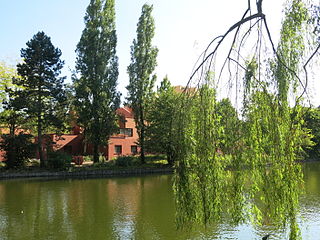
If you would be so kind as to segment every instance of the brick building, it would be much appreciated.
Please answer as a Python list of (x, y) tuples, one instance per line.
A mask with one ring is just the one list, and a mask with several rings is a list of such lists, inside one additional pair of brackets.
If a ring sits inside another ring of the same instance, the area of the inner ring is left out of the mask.
[[(99, 152), (108, 160), (112, 159), (119, 156), (130, 155), (136, 155), (139, 151), (139, 147), (137, 146), (138, 136), (137, 131), (135, 125), (134, 117), (132, 109), (128, 107), (123, 107), (116, 110), (119, 117), (119, 132), (110, 137), (105, 146), (100, 147)], [(57, 135), (55, 134), (48, 134), (44, 146), (44, 152), (46, 152), (46, 147), (49, 143), (54, 151), (62, 151), (67, 153), (73, 156), (80, 155), (93, 155), (93, 147), (90, 143), (85, 141), (84, 137), (80, 128), (75, 125), (72, 130), (72, 134)], [(4, 160), (3, 159), (3, 152), (0, 152), (0, 161)]]
[[(132, 109), (128, 107), (123, 107), (116, 110), (119, 117), (119, 129), (118, 133), (110, 137), (106, 145), (107, 146), (100, 147), (99, 152), (109, 160), (119, 156), (130, 155), (134, 155), (138, 153), (139, 149), (137, 145), (138, 137), (137, 131), (135, 125), (134, 117)], [(86, 142), (81, 132), (78, 127), (74, 127), (74, 135), (61, 135), (62, 139), (55, 142), (54, 146), (55, 150), (61, 150), (71, 154), (72, 155), (93, 155), (93, 147), (91, 143)]]

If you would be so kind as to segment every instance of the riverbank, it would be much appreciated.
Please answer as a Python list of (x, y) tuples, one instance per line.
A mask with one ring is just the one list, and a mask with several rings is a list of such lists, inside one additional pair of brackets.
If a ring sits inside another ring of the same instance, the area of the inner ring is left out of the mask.
[[(102, 165), (98, 166), (94, 166), (92, 162), (85, 162), (82, 166), (78, 166), (74, 165), (69, 168), (65, 170), (50, 170), (42, 169), (38, 167), (28, 167), (23, 169), (17, 170), (5, 170), (0, 168), (0, 180), (10, 179), (33, 178), (88, 178), (111, 177), (136, 176), (154, 174), (171, 174), (174, 172), (174, 168), (162, 163), (154, 164), (147, 164), (143, 166), (119, 167), (110, 167)], [(318, 162), (320, 159), (307, 159), (309, 160), (298, 161), (301, 163)]]
[(127, 168), (120, 169), (122, 168), (116, 169), (89, 169), (91, 168), (81, 169), (71, 168), (67, 170), (60, 171), (56, 171), (42, 170), (41, 169), (35, 170), (8, 171), (0, 172), (0, 180), (6, 179), (25, 178), (88, 178), (101, 177), (130, 176), (134, 176), (152, 174), (168, 174), (173, 173), (173, 168), (169, 167), (162, 167), (160, 168)]
[(168, 165), (164, 155), (147, 155), (144, 164), (141, 164), (138, 156), (124, 157), (109, 161), (102, 161), (95, 164), (90, 157), (78, 165), (73, 162), (59, 169), (50, 168), (46, 169), (40, 167), (40, 161), (37, 159), (31, 159), (25, 163), (25, 166), (17, 169), (6, 169), (5, 164), (0, 162), (0, 180), (5, 179), (37, 178), (92, 178), (107, 177), (136, 176), (154, 174), (170, 174), (174, 171), (172, 167)]

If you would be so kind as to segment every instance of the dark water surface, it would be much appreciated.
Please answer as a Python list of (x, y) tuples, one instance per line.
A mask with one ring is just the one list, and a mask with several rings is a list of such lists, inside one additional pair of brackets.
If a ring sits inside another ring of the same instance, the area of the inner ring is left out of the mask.
[[(172, 185), (172, 176), (167, 175), (151, 176), (99, 179), (75, 180), (18, 180), (0, 181), (0, 240), (60, 239), (58, 240), (71, 239), (95, 240), (104, 239), (179, 239), (259, 239), (267, 233), (272, 233), (271, 239), (284, 239), (285, 233), (278, 232), (270, 226), (255, 227), (251, 225), (232, 226), (225, 224), (212, 226), (206, 229), (200, 228), (188, 231), (177, 231), (174, 220), (175, 214)], [(310, 163), (304, 164), (305, 182), (305, 193), (301, 199), (301, 209), (299, 217), (299, 223), (303, 239), (320, 239), (320, 163)]]

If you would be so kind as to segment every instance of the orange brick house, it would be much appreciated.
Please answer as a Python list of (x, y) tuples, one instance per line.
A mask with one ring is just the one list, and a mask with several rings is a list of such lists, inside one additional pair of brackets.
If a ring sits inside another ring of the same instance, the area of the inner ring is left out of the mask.
[[(130, 155), (134, 155), (138, 153), (139, 149), (137, 145), (138, 137), (137, 131), (135, 125), (134, 117), (132, 109), (128, 107), (123, 107), (116, 110), (120, 118), (119, 123), (119, 132), (110, 137), (106, 145), (107, 146), (100, 147), (99, 152), (108, 160), (112, 159), (119, 156)], [(72, 155), (93, 155), (93, 147), (91, 143), (86, 142), (80, 128), (75, 125), (73, 129), (73, 134), (69, 134), (58, 136), (52, 136), (53, 146), (53, 150), (58, 151), (63, 151)]]
[[(106, 146), (100, 147), (99, 152), (107, 159), (105, 160), (110, 160), (119, 156), (132, 155), (136, 155), (139, 151), (139, 147), (137, 146), (138, 136), (137, 131), (135, 125), (134, 117), (132, 109), (128, 107), (122, 107), (116, 110), (120, 118), (119, 123), (119, 132), (110, 137), (107, 142)], [(88, 155), (93, 155), (93, 145), (85, 141), (84, 137), (80, 128), (75, 125), (72, 130), (72, 134), (66, 134), (60, 135), (52, 134), (48, 134), (44, 144), (43, 149), (45, 154), (49, 142), (53, 151), (62, 151), (67, 153), (73, 156)], [(0, 161), (4, 160), (3, 158), (4, 152), (0, 150)]]

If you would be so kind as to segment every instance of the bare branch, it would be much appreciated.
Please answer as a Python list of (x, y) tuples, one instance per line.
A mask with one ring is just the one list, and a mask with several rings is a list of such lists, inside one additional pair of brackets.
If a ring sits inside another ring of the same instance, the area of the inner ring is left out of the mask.
[(265, 17), (266, 16), (262, 13), (259, 13), (255, 14), (240, 20), (240, 21), (230, 27), (228, 31), (223, 35), (222, 35), (215, 39), (221, 38), (217, 44), (214, 50), (208, 55), (207, 55), (195, 70), (192, 74), (188, 81), (187, 86), (188, 86), (195, 75), (203, 66), (209, 58), (213, 56), (216, 53), (224, 39), (235, 29), (240, 27), (243, 24), (247, 22), (257, 18), (264, 19)]
[(320, 48), (320, 43), (315, 50), (311, 55), (306, 62), (303, 67), (305, 74), (306, 81), (304, 90), (299, 98), (301, 98), (304, 94), (306, 91), (306, 90), (308, 83), (308, 75), (307, 66), (315, 55), (319, 50)]

